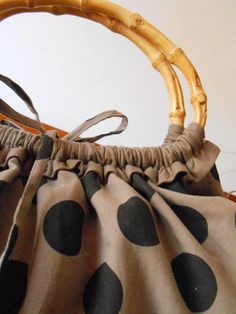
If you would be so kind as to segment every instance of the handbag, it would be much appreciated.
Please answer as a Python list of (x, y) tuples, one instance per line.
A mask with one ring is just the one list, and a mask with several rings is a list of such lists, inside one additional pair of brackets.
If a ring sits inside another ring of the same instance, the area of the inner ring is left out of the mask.
[[(165, 79), (171, 103), (170, 124), (167, 136), (162, 145), (154, 147), (120, 147), (95, 143), (100, 137), (120, 133), (125, 130), (128, 120), (121, 112), (113, 111), (104, 112), (88, 120), (68, 134), (61, 136), (57, 130), (47, 130), (39, 118), (37, 111), (29, 97), (19, 86), (6, 76), (0, 78), (20, 96), (35, 115), (35, 120), (19, 114), (3, 101), (0, 102), (0, 112), (8, 118), (0, 126), (0, 255), (0, 313), (83, 314), (109, 314), (122, 313), (129, 314), (206, 313), (233, 314), (236, 307), (236, 270), (234, 242), (236, 237), (235, 222), (236, 212), (234, 203), (224, 197), (215, 166), (215, 161), (219, 153), (219, 147), (205, 139), (204, 127), (206, 122), (206, 97), (196, 70), (180, 48), (178, 48), (153, 26), (138, 15), (107, 1), (92, 0), (68, 1), (37, 0), (33, 1), (14, 1), (6, 0), (0, 4), (0, 20), (20, 12), (49, 12), (55, 14), (73, 14), (96, 21), (127, 37), (141, 48)], [(189, 82), (194, 113), (194, 122), (184, 128), (184, 106), (181, 87), (177, 76), (171, 64), (178, 66)], [(114, 131), (89, 138), (81, 138), (83, 131), (102, 120), (115, 116), (121, 118), (121, 125)]]

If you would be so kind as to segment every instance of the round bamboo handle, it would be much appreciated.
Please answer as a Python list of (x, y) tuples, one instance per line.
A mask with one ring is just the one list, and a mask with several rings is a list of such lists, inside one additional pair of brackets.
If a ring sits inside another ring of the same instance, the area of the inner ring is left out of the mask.
[(163, 77), (165, 81), (171, 104), (171, 108), (169, 114), (171, 123), (178, 124), (182, 126), (184, 125), (185, 112), (183, 96), (182, 90), (177, 76), (174, 70), (164, 55), (164, 54), (160, 52), (158, 48), (154, 47), (151, 43), (141, 36), (130, 29), (122, 23), (112, 18), (107, 17), (96, 13), (88, 13), (86, 14), (78, 10), (73, 8), (66, 7), (44, 6), (46, 7), (29, 8), (31, 9), (21, 8), (16, 8), (7, 10), (0, 13), (0, 21), (14, 14), (26, 12), (46, 12), (51, 13), (55, 15), (59, 15), (66, 14), (74, 15), (86, 18), (93, 20), (105, 26), (109, 29), (126, 37), (138, 46), (148, 57), (152, 64), (154, 68), (158, 70)]
[[(73, 14), (89, 18), (101, 23), (112, 30), (120, 33), (131, 39), (134, 42), (147, 54), (155, 67), (157, 67), (162, 74), (166, 73), (165, 78), (170, 97), (172, 101), (171, 122), (175, 121), (179, 124), (183, 124), (184, 115), (184, 111), (181, 105), (182, 92), (177, 77), (172, 69), (166, 70), (169, 66), (164, 55), (158, 52), (157, 47), (160, 47), (162, 51), (166, 54), (171, 62), (180, 68), (188, 80), (191, 90), (191, 99), (194, 109), (194, 121), (204, 126), (206, 119), (206, 96), (201, 85), (201, 83), (196, 71), (191, 63), (184, 54), (181, 49), (178, 48), (153, 26), (138, 15), (130, 13), (129, 11), (115, 4), (106, 1), (94, 0), (67, 1), (66, 4), (62, 1), (48, 0), (25, 1), (19, 0), (3, 0), (0, 4), (1, 19), (16, 13), (32, 11), (42, 11), (57, 14)], [(96, 11), (101, 12), (98, 15)]]

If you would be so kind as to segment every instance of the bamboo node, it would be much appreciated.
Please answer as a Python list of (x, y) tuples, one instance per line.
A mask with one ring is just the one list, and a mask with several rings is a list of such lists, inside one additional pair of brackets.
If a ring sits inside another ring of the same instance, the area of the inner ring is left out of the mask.
[(64, 11), (62, 7), (58, 6), (52, 6), (52, 13), (55, 15), (63, 15), (64, 13)]
[(32, 0), (25, 0), (26, 2), (27, 7), (30, 9), (30, 8), (34, 8), (34, 1)]
[(172, 52), (168, 60), (172, 65), (176, 60), (177, 59), (182, 55), (184, 55), (184, 50), (183, 52), (182, 48), (179, 48), (179, 47), (175, 49), (174, 52)]
[(163, 65), (163, 62), (167, 61), (166, 57), (163, 53), (159, 53), (153, 58), (152, 62), (152, 66), (156, 69), (159, 69), (161, 65), (162, 63)]
[(132, 31), (133, 30), (140, 25), (144, 24), (144, 20), (142, 16), (136, 13), (134, 15), (133, 13), (130, 17), (130, 23), (129, 27)]
[(185, 117), (185, 111), (183, 110), (177, 109), (179, 110), (171, 111), (169, 114), (169, 118), (177, 118), (184, 119)]
[(196, 95), (195, 94), (192, 98), (191, 96), (191, 103), (193, 103), (197, 102), (201, 104), (202, 105), (204, 105), (206, 103), (207, 99), (207, 98), (205, 93), (200, 93)]
[(78, 0), (80, 10), (83, 12), (84, 12), (85, 8), (85, 4), (89, 1), (87, 0)]
[(109, 28), (111, 31), (116, 33), (118, 28), (118, 26), (120, 23), (120, 21), (116, 20), (118, 19), (112, 18), (110, 20)]

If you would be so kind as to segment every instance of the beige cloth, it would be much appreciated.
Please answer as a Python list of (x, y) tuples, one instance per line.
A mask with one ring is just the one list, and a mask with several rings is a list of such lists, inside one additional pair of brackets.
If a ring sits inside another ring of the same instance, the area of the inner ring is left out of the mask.
[(218, 147), (204, 139), (204, 130), (193, 122), (186, 130), (171, 125), (165, 144), (160, 147), (137, 148), (95, 145), (87, 142), (78, 143), (59, 139), (53, 134), (35, 135), (6, 126), (0, 126), (0, 183), (1, 187), (0, 202), (0, 241), (1, 259), (0, 282), (0, 313), (41, 314), (180, 314), (191, 313), (234, 314), (236, 307), (236, 251), (235, 247), (236, 233), (235, 222), (236, 204), (223, 197), (223, 192), (215, 174), (212, 170), (219, 151)]

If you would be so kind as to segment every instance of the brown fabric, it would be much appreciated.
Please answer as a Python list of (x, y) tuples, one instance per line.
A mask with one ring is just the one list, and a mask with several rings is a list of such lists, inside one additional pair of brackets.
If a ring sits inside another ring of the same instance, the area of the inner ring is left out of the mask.
[[(6, 126), (0, 126), (0, 183), (1, 187), (0, 202), (0, 242), (1, 258), (0, 281), (0, 313), (81, 314), (113, 314), (117, 313), (134, 314), (177, 314), (192, 313), (233, 314), (236, 307), (236, 253), (235, 204), (221, 196), (220, 183), (210, 173), (219, 152), (218, 147), (204, 139), (204, 130), (193, 122), (186, 130), (179, 130), (171, 125), (165, 145), (158, 147), (137, 148), (109, 146), (97, 146), (92, 143), (77, 143), (60, 140), (52, 133), (37, 136)], [(190, 182), (195, 184), (193, 190), (199, 190), (205, 179), (210, 184), (217, 183), (210, 191), (210, 196), (190, 194)], [(185, 189), (181, 192), (168, 185), (178, 182), (180, 177)]]
[[(128, 118), (123, 114), (115, 110), (110, 110), (103, 112), (87, 120), (75, 129), (65, 136), (62, 138), (65, 140), (72, 140), (76, 142), (95, 142), (100, 139), (104, 137), (116, 134), (119, 134), (123, 132), (126, 128), (128, 124)], [(101, 134), (93, 137), (81, 138), (80, 135), (85, 131), (100, 122), (109, 118), (115, 118), (113, 117), (118, 117), (122, 119), (121, 123), (120, 124), (117, 128), (116, 130), (106, 133)]]
[[(162, 184), (163, 187), (180, 192), (189, 194), (202, 195), (211, 196), (209, 195), (215, 196), (217, 195), (225, 197), (225, 194), (221, 187), (219, 175), (215, 163), (210, 171), (199, 181), (197, 182), (190, 177), (185, 175), (185, 173), (179, 173), (173, 181), (169, 183), (169, 182)], [(166, 137), (163, 146), (167, 145), (176, 141), (179, 136), (183, 134), (184, 128), (178, 125), (172, 124), (169, 127), (168, 133)]]
[[(154, 183), (159, 184), (167, 182), (172, 182), (178, 173), (183, 172), (189, 175), (187, 176), (195, 181), (201, 180), (210, 170), (219, 152), (219, 148), (211, 142), (204, 140), (204, 132), (200, 125), (195, 123), (191, 123), (188, 128), (184, 130), (183, 134), (178, 137), (175, 142), (159, 147), (130, 147), (104, 146), (102, 145), (98, 147), (92, 143), (80, 143), (65, 141), (55, 138), (53, 150), (45, 176), (54, 177), (58, 167), (62, 166), (68, 170), (70, 170), (80, 163), (80, 170), (84, 176), (89, 163), (96, 164), (94, 168), (99, 168), (98, 172), (101, 180), (106, 180), (107, 169), (111, 169), (115, 171), (123, 172), (123, 176), (128, 180), (126, 173), (130, 174), (140, 168), (139, 171), (151, 177)], [(0, 130), (0, 144), (12, 147), (22, 146), (28, 150), (28, 154), (33, 157), (37, 155), (42, 138), (42, 136), (29, 133), (5, 126), (2, 126)]]
[(24, 102), (32, 113), (35, 115), (36, 121), (25, 116), (21, 114), (16, 111), (9, 105), (1, 99), (0, 100), (0, 113), (4, 114), (5, 116), (23, 124), (39, 131), (44, 135), (45, 131), (40, 121), (39, 115), (31, 99), (21, 86), (18, 85), (18, 84), (8, 77), (1, 74), (0, 75), (0, 81), (4, 83), (5, 84), (17, 94)]

